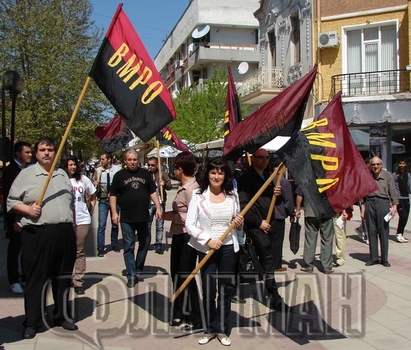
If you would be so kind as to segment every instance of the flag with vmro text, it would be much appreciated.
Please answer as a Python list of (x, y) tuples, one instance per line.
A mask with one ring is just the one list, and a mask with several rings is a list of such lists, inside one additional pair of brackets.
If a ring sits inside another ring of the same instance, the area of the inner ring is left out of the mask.
[(295, 83), (284, 90), (277, 96), (266, 103), (255, 112), (243, 120), (229, 133), (224, 145), (223, 151), (225, 158), (235, 161), (242, 156), (243, 150), (252, 153), (277, 136), (290, 136), (296, 131), (300, 129), (304, 115), (305, 107), (309, 97), (316, 75), (317, 69), (316, 65), (311, 71)]
[(228, 71), (228, 81), (227, 90), (226, 105), (226, 109), (224, 119), (224, 140), (226, 140), (231, 130), (233, 130), (238, 123), (242, 121), (241, 110), (240, 103), (236, 88), (232, 76), (231, 67), (227, 67)]
[(97, 139), (100, 140), (100, 145), (106, 152), (111, 153), (116, 151), (126, 146), (134, 137), (132, 133), (125, 123), (119, 115), (115, 115), (108, 124), (99, 126), (95, 128), (94, 134)]
[(174, 147), (183, 152), (188, 151), (186, 152), (190, 152), (189, 148), (183, 143), (171, 129), (169, 126), (167, 126), (161, 130), (157, 135), (156, 138), (161, 144), (168, 145)]
[(360, 199), (377, 189), (377, 185), (358, 150), (351, 136), (345, 120), (341, 102), (341, 91), (333, 99), (314, 122), (292, 135), (290, 139), (281, 149), (276, 152), (285, 164), (293, 177), (304, 193), (304, 199), (308, 201), (318, 219), (328, 219), (357, 202)]
[(172, 99), (153, 62), (139, 37), (128, 18), (122, 9), (120, 4), (107, 32), (89, 75), (96, 83), (128, 126), (142, 141), (147, 142), (176, 117)]

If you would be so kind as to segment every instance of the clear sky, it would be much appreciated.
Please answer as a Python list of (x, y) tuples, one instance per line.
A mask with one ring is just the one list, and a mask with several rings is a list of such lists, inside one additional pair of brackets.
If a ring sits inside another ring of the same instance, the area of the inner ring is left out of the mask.
[(153, 59), (161, 48), (164, 40), (171, 31), (189, 4), (189, 0), (125, 0), (121, 1), (117, 0), (91, 0), (94, 9), (91, 18), (99, 28), (104, 28), (103, 33), (105, 34), (110, 24), (119, 3), (123, 3), (123, 10), (127, 15), (152, 58)]

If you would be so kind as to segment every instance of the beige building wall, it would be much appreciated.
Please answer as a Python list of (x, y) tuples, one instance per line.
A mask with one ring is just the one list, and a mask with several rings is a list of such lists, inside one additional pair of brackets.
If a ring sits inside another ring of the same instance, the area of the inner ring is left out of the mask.
[(337, 0), (339, 1), (331, 0), (321, 0), (321, 6), (322, 16), (330, 16), (339, 15), (343, 13), (359, 12), (385, 8), (389, 6), (392, 7), (404, 5), (407, 5), (408, 0)]
[[(342, 28), (346, 26), (350, 26), (362, 24), (368, 24), (390, 20), (398, 20), (399, 26), (399, 68), (403, 68), (410, 63), (411, 51), (410, 45), (411, 31), (409, 23), (410, 9), (401, 9), (393, 12), (379, 13), (373, 14), (369, 12), (364, 14), (358, 15), (360, 11), (370, 11), (381, 8), (387, 7), (387, 2), (379, 0), (369, 1), (346, 0), (338, 2), (338, 6), (332, 1), (321, 1), (321, 24), (314, 27), (321, 32), (337, 31), (340, 39), (340, 45), (338, 48), (316, 49), (317, 54), (316, 61), (319, 65), (320, 79), (317, 104), (323, 104), (328, 102), (332, 97), (332, 86), (331, 77), (334, 75), (343, 74), (342, 69), (343, 51), (341, 41), (343, 32)], [(394, 0), (389, 3), (390, 7), (406, 5), (409, 1), (403, 0)], [(357, 10), (356, 15), (351, 17), (343, 18), (339, 18), (344, 13), (348, 14), (353, 12), (353, 8)], [(328, 16), (337, 16), (329, 20)], [(318, 32), (314, 35), (317, 39)]]

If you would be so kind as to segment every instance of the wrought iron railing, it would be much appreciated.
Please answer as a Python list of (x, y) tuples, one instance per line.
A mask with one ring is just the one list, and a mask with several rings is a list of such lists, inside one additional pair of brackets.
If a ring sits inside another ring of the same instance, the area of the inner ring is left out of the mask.
[(366, 95), (395, 94), (410, 91), (410, 75), (411, 71), (404, 69), (399, 70), (390, 70), (361, 73), (355, 73), (336, 75), (331, 77), (332, 81), (332, 97), (339, 91), (342, 91), (342, 96), (347, 97)]
[(243, 94), (246, 95), (250, 94), (261, 89), (265, 89), (284, 88), (284, 79), (283, 68), (276, 68), (260, 67), (245, 77), (243, 81)]

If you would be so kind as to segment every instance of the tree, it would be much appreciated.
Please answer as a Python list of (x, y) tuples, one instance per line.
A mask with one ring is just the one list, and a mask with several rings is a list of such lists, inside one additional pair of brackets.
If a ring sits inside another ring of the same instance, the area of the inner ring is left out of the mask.
[[(194, 85), (183, 89), (174, 100), (177, 116), (176, 120), (171, 123), (170, 126), (180, 139), (184, 139), (194, 144), (211, 141), (223, 138), (224, 132), (224, 118), (226, 106), (227, 84), (227, 71), (225, 67), (220, 66), (218, 67), (214, 66), (213, 72), (211, 77), (204, 81), (202, 85)], [(242, 116), (250, 109), (246, 106), (244, 109), (242, 106)]]
[(211, 77), (203, 82), (203, 85), (193, 85), (187, 88), (182, 89), (181, 92), (174, 101), (177, 116), (176, 120), (171, 123), (170, 126), (180, 139), (185, 139), (192, 143), (196, 143), (210, 141), (223, 137), (223, 121), (225, 110), (226, 86), (227, 78), (227, 74), (226, 70), (220, 67), (214, 67), (213, 73)]
[[(2, 46), (0, 53), (0, 66), (3, 72), (10, 69), (18, 71), (26, 81), (26, 91), (19, 95), (16, 114), (16, 140), (24, 140), (32, 143), (41, 135), (51, 136), (59, 142), (66, 128), (102, 40), (102, 35), (91, 20), (92, 6), (89, 0), (0, 0), (0, 35)], [(99, 146), (92, 132), (98, 124), (104, 122), (104, 115), (108, 110), (112, 110), (107, 100), (94, 84), (90, 84), (73, 126), (65, 150), (72, 150), (77, 153), (89, 154)]]

